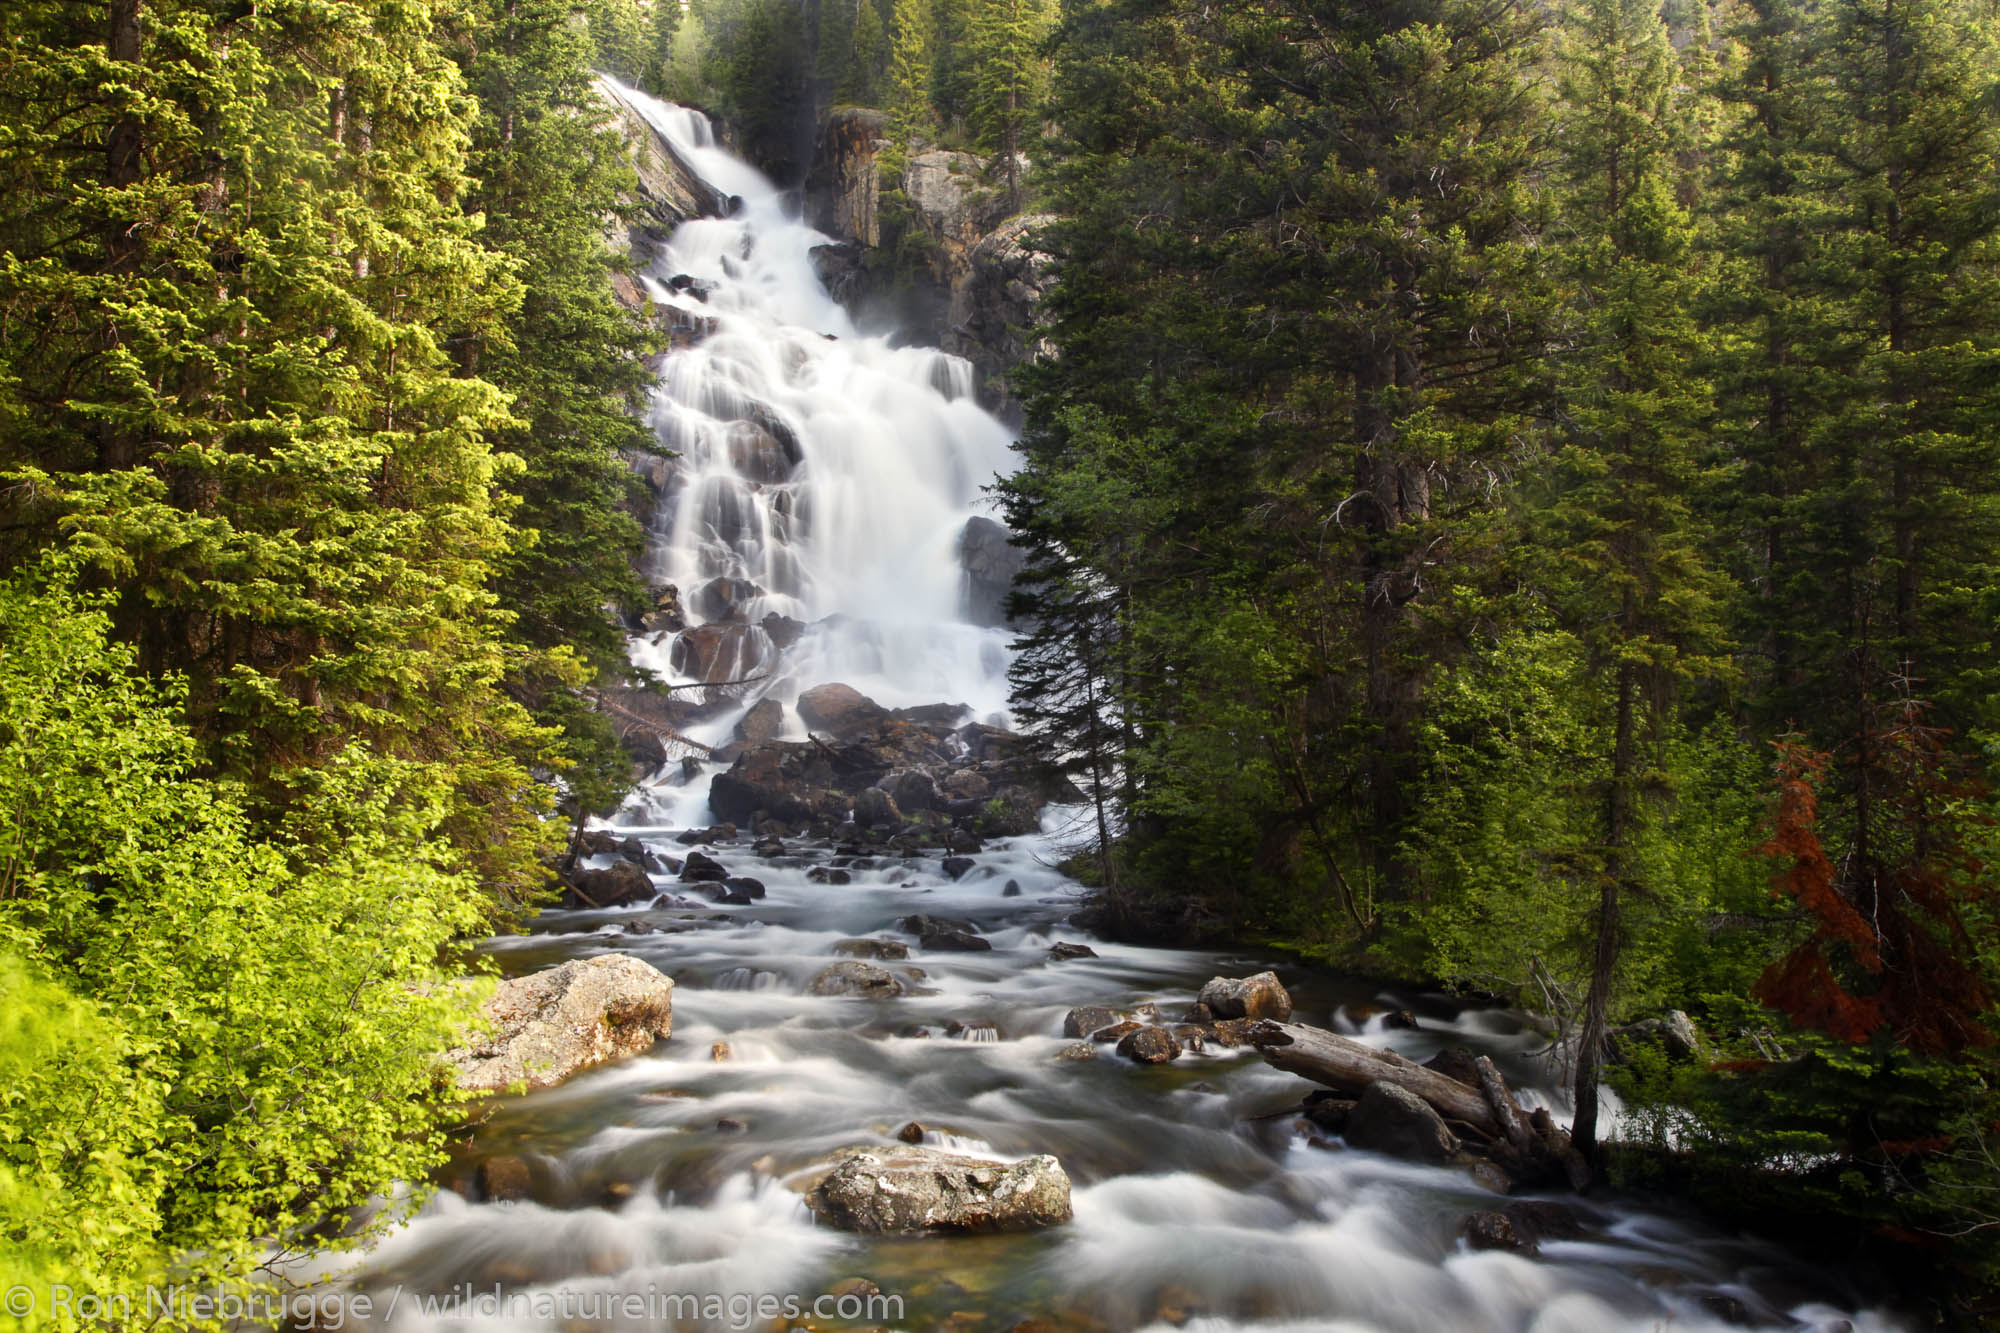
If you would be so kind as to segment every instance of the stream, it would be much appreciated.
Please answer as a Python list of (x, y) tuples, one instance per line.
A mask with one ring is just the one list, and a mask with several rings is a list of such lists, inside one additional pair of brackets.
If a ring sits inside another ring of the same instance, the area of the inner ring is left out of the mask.
[[(1067, 1009), (1151, 1001), (1177, 1017), (1210, 977), (1277, 969), (1296, 1002), (1296, 1017), (1423, 1060), (1448, 1044), (1490, 1054), (1528, 1104), (1563, 1105), (1541, 1036), (1512, 1013), (1377, 988), (1265, 958), (1107, 943), (1067, 924), (1082, 890), (1055, 870), (1071, 810), (1050, 808), (1041, 834), (989, 841), (956, 880), (936, 853), (903, 856), (795, 834), (755, 852), (748, 832), (700, 848), (767, 891), (746, 905), (691, 900), (664, 868), (651, 906), (543, 912), (529, 932), (483, 946), (510, 976), (601, 953), (632, 953), (675, 979), (673, 1037), (649, 1053), (498, 1104), (436, 1197), (363, 1256), (343, 1282), (374, 1295), (375, 1325), (396, 1330), (858, 1328), (1112, 1332), (1143, 1328), (1543, 1333), (1751, 1327), (1886, 1330), (1905, 1326), (1825, 1271), (1693, 1219), (1606, 1199), (1557, 1203), (1576, 1231), (1531, 1255), (1471, 1248), (1461, 1236), (1467, 1214), (1505, 1203), (1460, 1169), (1420, 1166), (1344, 1147), (1287, 1113), (1310, 1087), (1244, 1049), (1212, 1049), (1148, 1068), (1098, 1048), (1096, 1059), (1060, 1058)], [(683, 223), (647, 283), (653, 298), (706, 330), (662, 365), (653, 421), (678, 458), (656, 519), (652, 574), (688, 597), (689, 629), (633, 638), (633, 660), (677, 681), (756, 679), (690, 737), (722, 746), (756, 698), (783, 704), (781, 736), (806, 736), (792, 701), (802, 687), (838, 680), (889, 707), (959, 702), (978, 720), (1005, 725), (1008, 632), (968, 621), (956, 542), (994, 474), (1010, 466), (1009, 433), (976, 405), (965, 362), (857, 330), (812, 273), (814, 234), (770, 183), (717, 146), (703, 116), (618, 89), (697, 173), (738, 202), (729, 217)], [(816, 1226), (799, 1193), (812, 1164), (846, 1145), (892, 1143), (905, 1129), (929, 1147), (1006, 1160), (1053, 1153), (1073, 1180), (1073, 1222), (1020, 1235), (876, 1238)], [(710, 826), (707, 779), (671, 762), (606, 826), (662, 859), (687, 855), (682, 831)], [(845, 941), (871, 938), (907, 944), (906, 995), (888, 999), (812, 996), (807, 987)], [(992, 944), (990, 952), (927, 952), (895, 924), (911, 912), (970, 920)], [(490, 1200), (480, 1165), (501, 1159), (527, 1175), (516, 1199)], [(1090, 945), (1095, 957), (1051, 959), (1055, 941)], [(1415, 1011), (1417, 1029), (1385, 1026), (1385, 1012)]]

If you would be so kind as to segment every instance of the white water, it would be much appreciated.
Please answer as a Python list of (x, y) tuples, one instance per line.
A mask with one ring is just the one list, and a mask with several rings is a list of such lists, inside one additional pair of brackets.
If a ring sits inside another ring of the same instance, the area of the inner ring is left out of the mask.
[[(741, 201), (731, 218), (688, 221), (675, 232), (647, 282), (654, 300), (714, 326), (706, 338), (666, 360), (651, 412), (662, 443), (679, 454), (668, 497), (658, 510), (653, 564), (658, 580), (678, 586), (691, 624), (741, 622), (708, 679), (779, 674), (740, 696), (747, 702), (765, 692), (788, 705), (802, 687), (839, 680), (891, 708), (947, 701), (969, 705), (978, 716), (1005, 715), (1008, 631), (968, 625), (960, 616), (963, 581), (956, 547), (967, 518), (990, 509), (980, 492), (1011, 464), (1010, 433), (973, 400), (970, 364), (931, 348), (893, 347), (887, 337), (860, 335), (817, 278), (809, 254), (830, 239), (802, 223), (769, 180), (716, 146), (705, 117), (622, 87), (618, 92), (710, 183)], [(675, 682), (698, 679), (670, 639), (658, 643), (635, 639), (633, 659)], [(758, 622), (772, 612), (814, 626), (780, 663)], [(742, 583), (735, 606), (704, 605), (701, 591), (718, 578)], [(697, 821), (699, 803), (662, 793), (658, 811)], [(723, 740), (734, 718), (724, 718), (696, 739)], [(707, 299), (684, 287), (693, 278)]]
[[(903, 1318), (810, 1321), (810, 1326), (1003, 1331), (1028, 1318), (1078, 1333), (1187, 1328), (1220, 1333), (1621, 1333), (1727, 1329), (1717, 1303), (1732, 1301), (1749, 1326), (1889, 1333), (1902, 1325), (1774, 1249), (1613, 1200), (1586, 1204), (1583, 1236), (1545, 1244), (1539, 1257), (1471, 1250), (1459, 1235), (1467, 1213), (1501, 1205), (1463, 1170), (1412, 1165), (1318, 1140), (1288, 1114), (1307, 1086), (1240, 1049), (1191, 1053), (1164, 1067), (1056, 1059), (1067, 1008), (1148, 1000), (1178, 1014), (1210, 975), (1261, 971), (1271, 960), (1090, 941), (1098, 957), (1051, 962), (1049, 943), (1090, 939), (1067, 923), (1078, 889), (1054, 870), (1048, 836), (988, 844), (970, 873), (948, 878), (937, 858), (845, 857), (824, 841), (757, 858), (743, 839), (707, 850), (768, 886), (766, 897), (731, 909), (664, 898), (649, 907), (544, 913), (531, 934), (488, 944), (509, 973), (609, 952), (633, 953), (676, 979), (673, 1038), (650, 1053), (498, 1106), (472, 1156), (517, 1155), (533, 1173), (532, 1199), (482, 1202), (469, 1158), (447, 1173), (453, 1186), (351, 1267), (325, 1257), (298, 1268), (372, 1295), (376, 1325), (400, 1333), (574, 1333), (587, 1329), (772, 1328), (772, 1321), (736, 1315), (758, 1297), (812, 1299), (857, 1276), (908, 1302)], [(688, 452), (680, 504), (662, 530), (662, 561), (685, 591), (716, 570), (765, 584), (753, 611), (855, 617), (822, 633), (790, 680), (844, 679), (891, 703), (955, 700), (1001, 708), (998, 636), (956, 623), (953, 539), (1006, 440), (962, 395), (933, 388), (937, 356), (855, 337), (804, 266), (813, 235), (786, 216), (766, 182), (706, 143), (706, 125), (687, 111), (639, 102), (707, 176), (747, 201), (738, 219), (687, 224), (673, 239), (673, 268), (718, 282), (701, 310), (722, 312), (714, 337), (668, 362), (658, 412)], [(888, 1142), (911, 1120), (929, 1146), (1001, 1159), (1053, 1152), (1075, 1181), (1073, 1222), (1033, 1235), (879, 1240), (817, 1228), (795, 1191), (832, 1149)], [(1528, 1101), (1563, 1102), (1535, 1034), (1505, 1011), (1462, 1011), (1433, 997), (1394, 996), (1278, 963), (1305, 1020), (1423, 1059), (1453, 1042), (1491, 1055)], [(908, 943), (911, 994), (884, 1000), (812, 996), (808, 982), (856, 935)], [(727, 460), (722, 430), (753, 401), (781, 412), (803, 441), (803, 467), (780, 483), (753, 483)], [(619, 827), (661, 856), (678, 855), (677, 826), (705, 820), (699, 786), (630, 813)], [(989, 953), (926, 953), (895, 925), (912, 911), (971, 919), (993, 945)], [(662, 1294), (713, 1301), (714, 1318), (620, 1314), (617, 1302)], [(722, 494), (757, 516), (756, 541), (722, 541), (705, 496)], [(1415, 1006), (1425, 1030), (1390, 1029), (1367, 1010)], [(852, 884), (815, 883), (807, 873), (837, 858)], [(634, 654), (664, 664), (665, 646), (638, 642)], [(598, 1315), (544, 1313), (537, 1298)]]

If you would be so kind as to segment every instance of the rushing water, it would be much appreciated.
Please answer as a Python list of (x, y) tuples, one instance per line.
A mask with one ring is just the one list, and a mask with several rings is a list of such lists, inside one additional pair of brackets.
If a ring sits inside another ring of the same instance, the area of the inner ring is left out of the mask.
[[(1268, 960), (1091, 942), (1098, 957), (1052, 962), (1051, 941), (1089, 939), (1067, 924), (1077, 890), (1050, 867), (1048, 838), (991, 844), (957, 882), (932, 858), (874, 860), (803, 840), (770, 857), (726, 841), (707, 850), (768, 886), (766, 898), (732, 909), (665, 899), (647, 908), (544, 913), (530, 935), (492, 941), (488, 949), (513, 974), (611, 950), (635, 954), (677, 979), (673, 1038), (653, 1053), (499, 1105), (440, 1196), (363, 1259), (350, 1287), (375, 1294), (376, 1322), (399, 1330), (777, 1327), (754, 1302), (806, 1302), (860, 1277), (902, 1302), (902, 1314), (845, 1321), (902, 1328), (1127, 1330), (1142, 1328), (1472, 1331), (1895, 1327), (1824, 1272), (1803, 1268), (1771, 1248), (1618, 1203), (1578, 1204), (1585, 1231), (1528, 1256), (1470, 1249), (1459, 1236), (1466, 1214), (1498, 1203), (1463, 1171), (1410, 1165), (1309, 1137), (1291, 1114), (1307, 1086), (1243, 1050), (1190, 1054), (1165, 1067), (1057, 1059), (1064, 1011), (1085, 1002), (1183, 1009), (1210, 975), (1260, 970)], [(688, 590), (720, 577), (754, 586), (735, 625), (755, 627), (770, 612), (821, 625), (784, 656), (750, 633), (737, 635), (770, 696), (788, 702), (799, 685), (842, 679), (889, 704), (958, 700), (990, 714), (1004, 709), (1004, 636), (959, 622), (955, 536), (1006, 453), (1006, 433), (971, 402), (962, 363), (858, 335), (811, 275), (812, 234), (757, 174), (714, 147), (699, 115), (630, 95), (707, 179), (743, 201), (733, 217), (683, 225), (653, 281), (656, 298), (715, 324), (708, 338), (666, 362), (655, 412), (664, 437), (683, 453), (658, 525), (657, 572)], [(933, 1147), (1002, 1158), (1053, 1152), (1075, 1182), (1073, 1223), (1026, 1236), (869, 1239), (815, 1227), (796, 1190), (811, 1163), (848, 1144), (887, 1142), (913, 1120)], [(1489, 1052), (1528, 1098), (1556, 1099), (1537, 1035), (1503, 1012), (1460, 1009), (1437, 997), (1383, 997), (1324, 975), (1281, 966), (1303, 1021), (1340, 1028), (1420, 1059), (1449, 1043)], [(989, 936), (991, 953), (910, 953), (912, 994), (892, 1000), (812, 997), (806, 987), (844, 938), (898, 939), (897, 918), (918, 911), (973, 920)], [(680, 826), (707, 820), (702, 786), (660, 785), (617, 825), (664, 856)], [(477, 1162), (502, 1155), (527, 1164), (530, 1199), (481, 1202)], [(780, 470), (743, 452), (742, 422), (796, 441), (797, 462)], [(1413, 1004), (1423, 1029), (1389, 1031), (1361, 1014)], [(674, 640), (634, 640), (635, 657), (675, 673)], [(806, 872), (838, 858), (854, 882), (814, 883)]]

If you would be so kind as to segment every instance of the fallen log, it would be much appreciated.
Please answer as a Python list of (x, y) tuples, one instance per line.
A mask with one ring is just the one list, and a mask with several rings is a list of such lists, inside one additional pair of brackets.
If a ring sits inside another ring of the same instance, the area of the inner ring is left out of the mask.
[(1349, 1097), (1360, 1097), (1371, 1083), (1382, 1082), (1398, 1086), (1429, 1104), (1467, 1143), (1468, 1148), (1499, 1166), (1520, 1185), (1565, 1184), (1582, 1191), (1591, 1183), (1588, 1168), (1543, 1108), (1527, 1116), (1490, 1060), (1482, 1056), (1473, 1062), (1475, 1086), (1417, 1064), (1393, 1052), (1377, 1049), (1325, 1030), (1305, 1025), (1264, 1020), (1249, 1026), (1246, 1039), (1275, 1067), (1300, 1075)]
[(1503, 1137), (1503, 1130), (1489, 1104), (1479, 1091), (1388, 1051), (1380, 1050), (1325, 1030), (1299, 1024), (1261, 1020), (1248, 1029), (1247, 1039), (1274, 1067), (1300, 1075), (1349, 1096), (1358, 1097), (1371, 1082), (1389, 1082), (1422, 1098), (1447, 1119), (1462, 1121), (1489, 1137)]

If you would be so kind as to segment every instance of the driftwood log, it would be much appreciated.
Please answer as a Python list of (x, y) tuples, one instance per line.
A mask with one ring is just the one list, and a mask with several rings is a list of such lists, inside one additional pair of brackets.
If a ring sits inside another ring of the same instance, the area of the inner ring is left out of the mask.
[(1519, 1105), (1490, 1059), (1480, 1056), (1474, 1063), (1478, 1084), (1467, 1084), (1389, 1051), (1377, 1049), (1326, 1030), (1300, 1024), (1262, 1020), (1249, 1027), (1246, 1038), (1272, 1066), (1299, 1075), (1350, 1097), (1359, 1097), (1371, 1083), (1386, 1081), (1423, 1099), (1455, 1128), (1473, 1133), (1468, 1144), (1523, 1184), (1564, 1183), (1579, 1190), (1589, 1185), (1590, 1171), (1565, 1134), (1542, 1109), (1530, 1115)]

